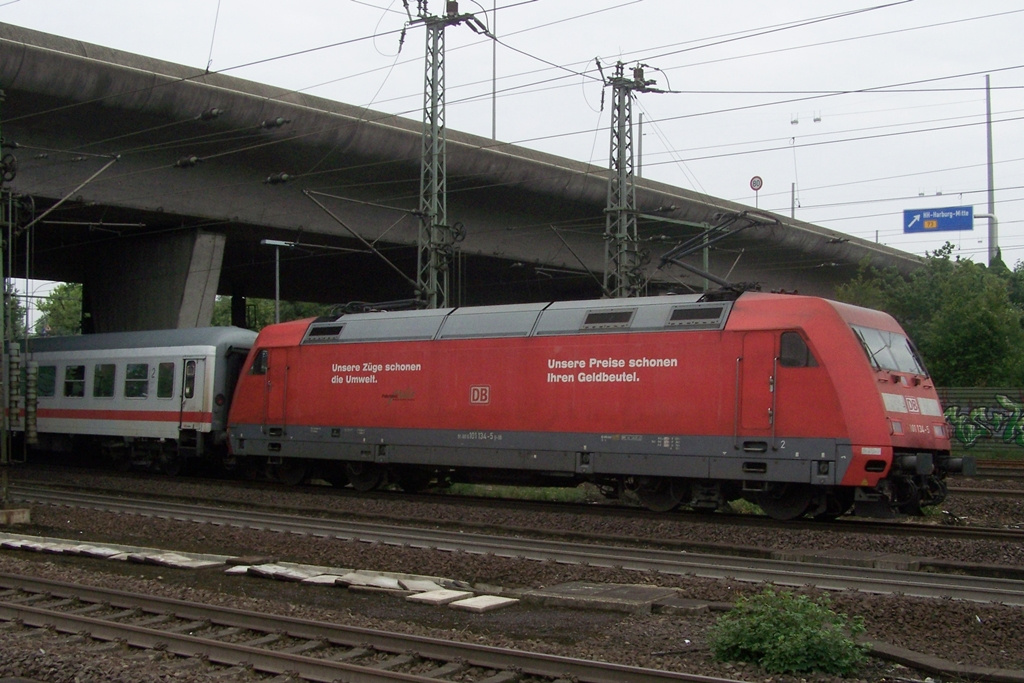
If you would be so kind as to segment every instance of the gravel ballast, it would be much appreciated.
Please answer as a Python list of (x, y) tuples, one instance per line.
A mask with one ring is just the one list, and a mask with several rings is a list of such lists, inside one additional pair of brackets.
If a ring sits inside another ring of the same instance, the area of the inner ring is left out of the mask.
[[(626, 615), (610, 612), (554, 609), (528, 604), (479, 616), (413, 604), (393, 596), (356, 594), (345, 590), (228, 576), (217, 570), (190, 571), (5, 551), (0, 554), (0, 571), (78, 582), (335, 622), (640, 666), (755, 681), (824, 683), (840, 679), (830, 676), (771, 676), (753, 666), (716, 662), (708, 653), (706, 634), (718, 615), (708, 611), (671, 615)], [(36, 507), (32, 527), (18, 527), (17, 533), (57, 536), (91, 542), (114, 542), (184, 551), (238, 555), (261, 554), (311, 564), (438, 576), (511, 589), (550, 586), (570, 581), (649, 584), (678, 588), (683, 598), (709, 602), (728, 602), (761, 589), (748, 584), (469, 555), (321, 539), (69, 508)], [(671, 515), (660, 521), (516, 510), (514, 505), (491, 508), (469, 507), (445, 500), (418, 502), (338, 496), (325, 489), (243, 488), (215, 481), (105, 478), (89, 471), (66, 475), (78, 485), (131, 489), (133, 497), (156, 494), (305, 508), (316, 507), (357, 514), (398, 516), (443, 523), (464, 520), (543, 530), (586, 531), (626, 536), (743, 544), (777, 549), (848, 547), (959, 561), (1022, 566), (1024, 549), (1008, 544), (895, 537), (850, 533), (839, 539), (827, 532), (760, 530)], [(1024, 610), (1004, 606), (844, 592), (830, 595), (836, 611), (865, 618), (867, 637), (955, 662), (1024, 671)], [(224, 671), (157, 653), (135, 653), (78, 639), (9, 625), (0, 630), (0, 676), (27, 676), (49, 681), (128, 680), (210, 680)], [(951, 514), (970, 519), (987, 518), (1007, 524), (1024, 520), (1017, 499), (956, 498), (955, 489), (945, 507)], [(874, 660), (852, 680), (923, 679), (925, 674)], [(244, 681), (249, 672), (230, 672)]]

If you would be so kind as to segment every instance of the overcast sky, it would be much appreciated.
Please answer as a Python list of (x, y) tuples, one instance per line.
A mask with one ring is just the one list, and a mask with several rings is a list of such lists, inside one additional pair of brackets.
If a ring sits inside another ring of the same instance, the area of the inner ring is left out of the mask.
[[(903, 210), (964, 206), (988, 213), (985, 78), (990, 73), (994, 146), (995, 207), (1005, 262), (1011, 267), (1024, 257), (1024, 13), (1019, 0), (910, 0), (890, 2), (813, 0), (460, 0), (459, 12), (472, 13), (498, 37), (497, 44), (464, 24), (446, 29), (447, 126), (465, 131), (599, 165), (608, 166), (610, 93), (602, 86), (617, 62), (646, 64), (645, 75), (663, 92), (638, 93), (633, 120), (644, 119), (641, 172), (645, 177), (789, 215), (793, 187), (799, 219), (919, 254), (953, 241), (960, 256), (987, 263), (988, 220), (976, 218), (973, 231), (904, 235)], [(400, 0), (0, 0), (0, 21), (414, 118), (421, 119), (425, 36), (422, 24), (411, 23)], [(429, 13), (444, 13), (443, 0), (428, 0)], [(755, 174), (764, 180), (756, 197), (749, 184)], [(492, 118), (492, 84), (496, 84), (496, 116)], [(414, 20), (420, 3), (408, 0)]]

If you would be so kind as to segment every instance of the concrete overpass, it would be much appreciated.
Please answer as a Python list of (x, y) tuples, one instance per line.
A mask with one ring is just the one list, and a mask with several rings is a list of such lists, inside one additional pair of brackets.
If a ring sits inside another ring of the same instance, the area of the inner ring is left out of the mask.
[[(17, 169), (8, 165), (13, 275), (82, 283), (96, 332), (207, 325), (215, 295), (274, 297), (274, 249), (260, 244), (264, 238), (299, 243), (299, 247), (280, 251), (282, 299), (338, 303), (410, 298), (416, 269), (421, 122), (8, 25), (0, 24), (0, 87), (7, 93), (0, 112), (5, 155), (16, 156)], [(448, 217), (466, 226), (453, 273), (451, 304), (469, 304), (598, 297), (603, 266), (607, 169), (448, 130)], [(734, 281), (759, 281), (764, 287), (830, 295), (836, 284), (850, 279), (862, 261), (907, 272), (919, 262), (913, 255), (778, 215), (778, 225), (748, 229), (710, 249), (710, 272)], [(639, 233), (651, 255), (652, 288), (700, 289), (702, 279), (679, 269), (655, 270), (660, 255), (700, 230), (680, 223), (706, 224), (748, 207), (640, 178), (636, 194), (639, 213), (674, 220), (639, 219)]]

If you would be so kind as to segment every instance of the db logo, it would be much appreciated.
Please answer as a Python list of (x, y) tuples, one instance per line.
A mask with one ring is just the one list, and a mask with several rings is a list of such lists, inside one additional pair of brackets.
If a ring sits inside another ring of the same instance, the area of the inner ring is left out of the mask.
[(920, 413), (919, 403), (916, 397), (909, 397), (909, 395), (906, 399), (907, 408), (910, 413)]
[(489, 404), (490, 400), (490, 387), (485, 385), (481, 386), (470, 386), (470, 404)]

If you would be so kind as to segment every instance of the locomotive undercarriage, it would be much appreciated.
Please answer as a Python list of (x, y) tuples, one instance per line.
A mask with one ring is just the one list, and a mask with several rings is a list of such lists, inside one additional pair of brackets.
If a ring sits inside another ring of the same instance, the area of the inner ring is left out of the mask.
[(789, 482), (749, 482), (699, 481), (658, 477), (639, 477), (626, 479), (626, 490), (631, 491), (643, 506), (654, 511), (667, 512), (683, 506), (699, 511), (713, 511), (727, 506), (730, 501), (742, 499), (759, 506), (770, 518), (785, 521), (806, 517), (826, 521), (833, 520), (853, 510), (858, 516), (889, 518), (898, 514), (922, 515), (922, 508), (942, 504), (947, 494), (944, 472), (924, 475), (899, 475), (881, 481), (877, 487), (816, 486), (809, 484)]
[[(547, 470), (520, 467), (535, 460), (514, 449), (482, 449), (471, 458), (463, 453), (445, 465), (433, 464), (450, 453), (442, 450), (358, 444), (345, 448), (344, 458), (327, 458), (325, 450), (308, 449), (320, 457), (301, 457), (272, 451), (285, 451), (287, 444), (273, 441), (268, 454), (237, 458), (245, 470), (289, 485), (319, 478), (339, 487), (351, 485), (358, 492), (393, 486), (412, 492), (459, 483), (546, 487), (572, 487), (588, 481), (609, 498), (624, 498), (654, 511), (665, 512), (681, 507), (707, 512), (728, 508), (730, 503), (742, 499), (760, 507), (768, 516), (782, 521), (806, 517), (828, 521), (853, 511), (857, 516), (890, 517), (900, 514), (920, 515), (923, 507), (940, 504), (946, 496), (945, 474), (959, 471), (960, 462), (943, 453), (896, 452), (892, 461), (877, 464), (889, 472), (875, 487), (840, 486), (831, 460), (816, 461), (810, 471), (810, 480), (800, 481), (801, 465), (780, 461), (771, 467), (748, 453), (740, 459), (718, 461), (719, 478), (653, 473), (642, 475), (618, 475), (608, 471), (609, 459), (586, 452), (577, 453), (573, 470), (573, 455), (554, 451), (545, 459), (558, 468)], [(468, 462), (473, 459), (494, 461), (493, 467), (481, 468)], [(631, 466), (651, 463), (638, 459), (614, 464)], [(599, 459), (605, 472), (593, 472)], [(739, 470), (761, 476), (743, 477)], [(764, 477), (768, 471), (783, 477)], [(727, 473), (722, 470), (731, 467), (738, 471)]]
[(605, 497), (631, 499), (654, 512), (668, 512), (684, 506), (703, 513), (726, 509), (731, 501), (742, 499), (759, 506), (769, 517), (780, 520), (791, 520), (803, 517), (825, 520), (835, 519), (853, 510), (858, 516), (891, 517), (897, 514), (919, 515), (923, 507), (940, 504), (946, 496), (945, 474), (894, 473), (874, 487), (818, 486), (805, 483), (785, 482), (707, 480), (651, 476), (581, 476), (569, 473), (524, 471), (454, 467), (450, 468), (366, 461), (321, 461), (281, 457), (239, 459), (238, 470), (294, 486), (310, 479), (322, 479), (337, 487), (351, 486), (358, 491), (366, 492), (392, 485), (409, 492), (418, 492), (431, 487), (444, 487), (454, 483), (493, 484), (519, 486), (571, 487), (587, 481), (596, 485)]
[(731, 501), (742, 499), (759, 506), (773, 519), (790, 520), (805, 516), (811, 516), (817, 519), (834, 519), (849, 511), (853, 504), (854, 493), (846, 487), (826, 487), (795, 483), (743, 482), (677, 479), (658, 477), (639, 477), (627, 479), (628, 490), (632, 491), (642, 506), (655, 511), (666, 512), (685, 506), (697, 511), (709, 512), (727, 508)]

